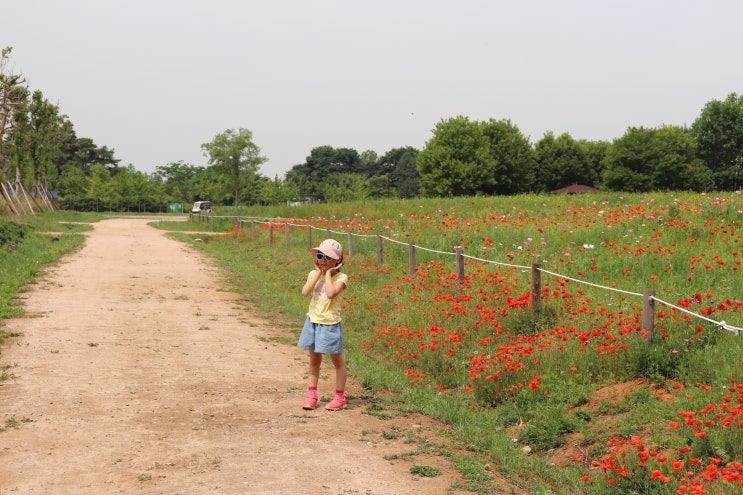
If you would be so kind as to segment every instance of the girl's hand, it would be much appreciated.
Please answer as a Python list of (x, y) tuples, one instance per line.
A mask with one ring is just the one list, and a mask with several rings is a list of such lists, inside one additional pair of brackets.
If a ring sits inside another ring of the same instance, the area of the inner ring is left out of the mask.
[(321, 273), (324, 273), (324, 271), (320, 263), (320, 260), (315, 259), (313, 262), (314, 265), (317, 271)]
[(341, 261), (340, 263), (339, 263), (333, 267), (328, 269), (328, 270), (331, 274), (332, 275), (339, 271), (343, 264)]

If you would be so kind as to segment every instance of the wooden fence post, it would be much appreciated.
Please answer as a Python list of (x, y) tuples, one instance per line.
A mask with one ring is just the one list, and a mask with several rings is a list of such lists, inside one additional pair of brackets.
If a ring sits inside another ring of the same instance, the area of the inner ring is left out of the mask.
[(411, 242), (410, 244), (409, 242), (409, 275), (414, 276), (415, 276), (416, 259), (416, 255), (415, 244)]
[(354, 253), (353, 244), (353, 234), (350, 232), (348, 232), (347, 237), (347, 251), (349, 256), (352, 257)]
[(211, 230), (214, 231), (215, 229), (214, 218), (214, 214), (209, 214), (209, 215), (211, 222)]
[(532, 273), (531, 296), (531, 306), (534, 313), (538, 313), (539, 309), (541, 290), (541, 265), (536, 263), (532, 265)]
[(273, 241), (273, 222), (271, 221), (269, 221), (269, 243), (272, 243)]
[(464, 281), (464, 265), (463, 248), (460, 246), (455, 246), (456, 255), (457, 275), (457, 279), (460, 284)]
[(286, 247), (289, 247), (290, 245), (290, 229), (289, 222), (285, 222), (285, 243)]
[(242, 219), (238, 217), (237, 222), (238, 230), (242, 231), (243, 229), (243, 223)]
[(251, 239), (254, 240), (255, 240), (255, 230), (256, 222), (255, 220), (251, 220)]
[(643, 290), (643, 302), (641, 322), (641, 329), (643, 333), (644, 340), (648, 343), (651, 341), (654, 328), (654, 302), (655, 290)]
[(380, 267), (383, 263), (383, 249), (382, 238), (381, 234), (377, 234), (377, 262)]

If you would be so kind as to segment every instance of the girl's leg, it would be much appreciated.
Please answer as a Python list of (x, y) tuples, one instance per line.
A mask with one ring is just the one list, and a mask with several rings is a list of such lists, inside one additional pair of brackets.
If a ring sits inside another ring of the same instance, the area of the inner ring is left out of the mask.
[(309, 353), (308, 383), (308, 387), (317, 387), (318, 385), (321, 365), (323, 356), (319, 353), (310, 350)]
[(322, 355), (313, 351), (309, 351), (308, 385), (307, 395), (302, 406), (304, 410), (314, 410), (318, 401), (317, 387), (319, 379), (319, 375), (322, 359)]
[(342, 354), (331, 354), (332, 361), (335, 368), (336, 376), (336, 391), (345, 391), (346, 384), (347, 378), (347, 370), (345, 362)]

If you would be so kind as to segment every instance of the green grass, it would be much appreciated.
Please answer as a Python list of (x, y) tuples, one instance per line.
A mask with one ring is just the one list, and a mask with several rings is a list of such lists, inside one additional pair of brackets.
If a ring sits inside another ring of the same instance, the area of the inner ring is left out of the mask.
[[(684, 300), (695, 313), (704, 308), (715, 309), (711, 317), (742, 327), (741, 312), (719, 308), (734, 307), (743, 287), (739, 273), (743, 204), (739, 196), (703, 196), (684, 193), (633, 195), (609, 194), (564, 197), (530, 195), (507, 198), (462, 198), (221, 209), (212, 234), (188, 234), (212, 230), (210, 224), (164, 220), (153, 223), (217, 260), (241, 296), (295, 339), (307, 308), (299, 292), (311, 267), (306, 250), (324, 238), (328, 230), (347, 247), (347, 232), (354, 233), (354, 253), (343, 266), (351, 278), (345, 301), (346, 356), (350, 373), (374, 400), (365, 412), (385, 420), (416, 412), (446, 423), (450, 443), (433, 449), (459, 469), (466, 489), (484, 494), (493, 489), (491, 473), (499, 473), (507, 484), (529, 493), (673, 493), (672, 484), (660, 485), (638, 466), (630, 444), (616, 444), (638, 437), (647, 445), (673, 453), (688, 446), (693, 456), (741, 461), (743, 440), (736, 429), (710, 429), (706, 437), (695, 437), (688, 428), (670, 428), (670, 422), (680, 420), (677, 411), (697, 411), (722, 401), (722, 392), (743, 380), (741, 339), (708, 323), (674, 316), (662, 304), (656, 303), (656, 330), (649, 344), (635, 331), (642, 302), (631, 296), (542, 274), (543, 302), (538, 315), (526, 308), (508, 307), (484, 324), (476, 323), (489, 307), (529, 291), (529, 271), (468, 260), (464, 285), (454, 280), (453, 246), (463, 246), (467, 254), (501, 263), (528, 266), (537, 261), (544, 269), (591, 283), (636, 292), (652, 288), (660, 299), (674, 303)], [(591, 464), (613, 453), (612, 447), (627, 453), (636, 476), (611, 486)], [(513, 350), (520, 341), (523, 354), (513, 354), (518, 366), (506, 372), (493, 359), (477, 378), (471, 376), (474, 357), (492, 358), (504, 349)], [(581, 458), (557, 470), (550, 462), (550, 449), (568, 449), (567, 435), (578, 435)], [(593, 400), (599, 390), (634, 381), (639, 385), (625, 394)], [(416, 276), (408, 275), (408, 243), (445, 253), (417, 250)], [(377, 233), (399, 242), (384, 242), (383, 265), (377, 265)], [(51, 241), (34, 232), (29, 238), (48, 248), (68, 241)], [(735, 493), (736, 487), (720, 484), (709, 487), (716, 493)], [(28, 250), (24, 256), (39, 259), (43, 248)], [(237, 216), (247, 220), (241, 233), (235, 230)], [(288, 240), (281, 218), (291, 219)], [(585, 342), (573, 337), (572, 330), (585, 333)], [(270, 230), (262, 218), (277, 218)], [(494, 371), (501, 373), (495, 380), (483, 378)], [(533, 450), (528, 456), (521, 448), (527, 445)], [(26, 239), (11, 252), (23, 250)]]
[[(25, 290), (28, 285), (34, 281), (43, 267), (55, 262), (63, 255), (77, 249), (83, 244), (84, 237), (79, 233), (90, 228), (82, 222), (87, 222), (101, 217), (88, 214), (78, 214), (65, 212), (23, 217), (12, 216), (0, 217), (0, 229), (5, 235), (0, 235), (0, 298), (0, 320), (21, 315), (22, 312), (17, 302), (17, 295)], [(62, 234), (58, 236), (47, 235), (51, 232)]]
[[(502, 341), (483, 347), (479, 340), (493, 334), (493, 326), (473, 327), (476, 311), (472, 303), (466, 315), (444, 310), (448, 300), (465, 295), (479, 301), (480, 265), (470, 261), (465, 267), (473, 287), (448, 286), (441, 280), (455, 269), (449, 255), (417, 250), (417, 277), (407, 277), (408, 243), (448, 253), (461, 244), (468, 253), (501, 262), (527, 266), (536, 261), (546, 269), (591, 282), (636, 292), (653, 288), (659, 298), (673, 303), (699, 293), (703, 302), (692, 309), (718, 304), (741, 291), (740, 273), (732, 270), (741, 250), (740, 198), (730, 195), (718, 204), (713, 197), (671, 193), (659, 195), (590, 195), (574, 198), (537, 196), (365, 202), (336, 205), (238, 209), (220, 214), (256, 218), (257, 227), (247, 223), (239, 234), (228, 221), (219, 233), (209, 237), (180, 234), (179, 238), (214, 256), (230, 274), (231, 282), (255, 305), (296, 333), (307, 307), (299, 292), (308, 270), (307, 248), (325, 237), (327, 228), (347, 247), (346, 232), (354, 232), (354, 254), (343, 268), (352, 276), (345, 307), (346, 354), (352, 376), (384, 402), (375, 402), (366, 413), (387, 417), (399, 413), (420, 412), (452, 426), (453, 439), (481, 464), (501, 473), (513, 484), (531, 493), (613, 493), (612, 486), (598, 479), (588, 484), (578, 480), (589, 471), (590, 461), (607, 454), (610, 439), (641, 435), (648, 444), (676, 450), (690, 440), (664, 426), (678, 418), (676, 410), (698, 410), (715, 397), (692, 389), (697, 382), (718, 386), (733, 378), (743, 382), (740, 339), (709, 324), (657, 316), (654, 338), (649, 345), (634, 331), (614, 342), (591, 342), (589, 348), (606, 347), (606, 355), (589, 352), (575, 339), (536, 353), (519, 373), (502, 373), (498, 381), (470, 380), (468, 355), (496, 352)], [(592, 328), (619, 315), (631, 327), (642, 303), (631, 296), (574, 283), (564, 286), (571, 296), (544, 300), (538, 316), (527, 310), (510, 310), (496, 321), (511, 339), (551, 333), (562, 327)], [(447, 347), (456, 352), (450, 359), (418, 349), (418, 341), (391, 338), (407, 348), (380, 345), (377, 332), (427, 329), (432, 322), (464, 337), (461, 343)], [(556, 470), (549, 465), (547, 451), (564, 447), (567, 434), (580, 435), (583, 456), (573, 464)], [(514, 295), (528, 289), (529, 273), (488, 266), (504, 279), (487, 290), (497, 293), (512, 285)], [(694, 441), (694, 453), (724, 452), (729, 459), (741, 459), (735, 433), (719, 431), (716, 449)], [(639, 378), (644, 385), (625, 396), (609, 398), (594, 406), (588, 401), (601, 387)], [(376, 232), (401, 242), (384, 244), (384, 265), (376, 265)], [(262, 218), (289, 218), (293, 225), (287, 242), (280, 219), (270, 233)], [(488, 485), (467, 474), (467, 489), (487, 491)], [(713, 316), (741, 326), (740, 312)], [(539, 395), (524, 385), (539, 374)], [(405, 368), (421, 374), (412, 385)], [(543, 274), (543, 282), (555, 287), (556, 278)], [(416, 360), (406, 360), (404, 353), (418, 353)], [(521, 451), (523, 444), (532, 447), (530, 456)], [(306, 223), (314, 226), (307, 238)], [(684, 383), (689, 392), (673, 386)], [(657, 303), (656, 311), (669, 311)], [(469, 383), (473, 393), (463, 393)]]

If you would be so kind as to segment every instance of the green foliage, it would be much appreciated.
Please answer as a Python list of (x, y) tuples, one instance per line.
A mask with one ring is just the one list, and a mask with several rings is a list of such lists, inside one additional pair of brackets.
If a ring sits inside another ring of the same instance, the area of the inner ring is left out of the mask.
[(0, 285), (0, 320), (5, 318), (19, 316), (21, 312), (16, 303), (16, 297), (19, 291), (34, 280), (41, 266), (54, 262), (62, 255), (79, 247), (85, 238), (81, 235), (69, 234), (62, 235), (58, 241), (47, 235), (35, 233), (46, 231), (53, 228), (63, 231), (70, 230), (54, 222), (62, 220), (61, 214), (41, 217), (35, 217), (22, 224), (8, 221), (0, 221)]
[(432, 137), (418, 156), (417, 166), (420, 177), (420, 189), (424, 196), (435, 197), (439, 196), (450, 197), (471, 195), (477, 193), (492, 194), (498, 181), (497, 170), (497, 160), (492, 156), (489, 141), (478, 122), (470, 121), (467, 117), (459, 116), (439, 123), (435, 126)]
[[(742, 441), (732, 429), (709, 432), (706, 443), (693, 435), (693, 428), (673, 430), (667, 424), (678, 419), (677, 410), (694, 411), (721, 402), (719, 391), (732, 379), (743, 381), (740, 365), (740, 339), (709, 324), (693, 324), (658, 307), (655, 337), (648, 345), (637, 330), (640, 310), (634, 296), (620, 296), (549, 275), (541, 281), (550, 285), (539, 314), (515, 303), (528, 289), (528, 270), (509, 269), (467, 261), (465, 284), (459, 285), (450, 278), (456, 272), (450, 256), (418, 250), (415, 278), (407, 275), (407, 240), (414, 239), (417, 245), (449, 252), (455, 242), (492, 261), (523, 265), (537, 259), (544, 268), (591, 282), (623, 289), (654, 288), (664, 300), (686, 304), (695, 311), (718, 307), (718, 302), (731, 307), (728, 318), (735, 322), (740, 313), (723, 300), (736, 291), (739, 256), (731, 253), (739, 235), (739, 195), (712, 197), (688, 193), (654, 194), (603, 193), (569, 198), (531, 195), (503, 198), (482, 197), (363, 201), (266, 208), (245, 209), (251, 216), (292, 218), (314, 225), (313, 240), (324, 237), (326, 229), (355, 232), (354, 253), (345, 264), (352, 277), (344, 313), (349, 370), (369, 391), (389, 392), (405, 411), (417, 411), (445, 421), (470, 452), (486, 455), (497, 469), (515, 478), (535, 476), (531, 489), (541, 484), (574, 487), (576, 493), (603, 493), (599, 477), (591, 484), (577, 481), (584, 474), (594, 475), (584, 465), (556, 470), (539, 461), (540, 454), (523, 457), (505, 428), (521, 427), (518, 448), (525, 443), (538, 453), (564, 443), (568, 432), (582, 432), (582, 448), (596, 460), (613, 451), (606, 445), (609, 438), (628, 439), (641, 434), (647, 443), (669, 451), (688, 445), (700, 454), (735, 459)], [(279, 242), (268, 243), (266, 229), (241, 237), (200, 243), (200, 248), (235, 253), (229, 272), (246, 274), (238, 279), (273, 316), (280, 307), (296, 323), (307, 308), (296, 292), (306, 273), (307, 232), (292, 226), (288, 247)], [(649, 479), (649, 472), (638, 469), (634, 480), (616, 479), (631, 489), (656, 487), (662, 482)], [(481, 309), (495, 299), (511, 299), (514, 304), (483, 323)], [(376, 231), (403, 241), (402, 245), (384, 243), (384, 264), (376, 265)], [(711, 385), (709, 394), (690, 389), (698, 382)], [(473, 369), (477, 358), (482, 357), (483, 371)], [(252, 256), (246, 261), (244, 244), (248, 243)]]
[(491, 119), (480, 124), (483, 133), (488, 140), (491, 154), (496, 161), (495, 175), (498, 179), (491, 194), (510, 195), (542, 190), (537, 183), (535, 154), (530, 142), (510, 120), (506, 119), (498, 121)]
[(197, 180), (198, 175), (204, 171), (204, 167), (199, 167), (179, 161), (162, 166), (156, 167), (155, 171), (152, 175), (152, 181), (163, 186), (163, 191), (167, 196), (167, 201), (189, 203), (198, 200), (202, 197), (205, 197), (199, 187)]
[(537, 163), (537, 186), (540, 191), (546, 192), (577, 184), (595, 186), (598, 181), (597, 169), (591, 165), (583, 147), (567, 133), (562, 134), (556, 138), (549, 131), (535, 146), (535, 152)]
[(209, 164), (224, 175), (234, 195), (233, 206), (239, 205), (243, 188), (249, 188), (251, 184), (256, 182), (259, 166), (266, 161), (266, 157), (260, 155), (261, 150), (253, 141), (252, 131), (240, 127), (237, 131), (230, 129), (217, 135), (211, 142), (202, 144), (202, 149), (209, 160)]
[(29, 230), (27, 226), (10, 221), (0, 221), (0, 248), (6, 251), (13, 251), (19, 243), (21, 243), (26, 236)]
[(410, 469), (410, 473), (417, 476), (426, 477), (430, 478), (440, 476), (442, 472), (437, 468), (431, 466), (421, 465), (413, 465)]
[(330, 202), (345, 202), (353, 200), (362, 200), (366, 198), (366, 190), (364, 177), (360, 174), (341, 173), (337, 173), (328, 176), (325, 181), (324, 194), (325, 201)]
[(720, 190), (734, 190), (740, 188), (743, 181), (743, 96), (731, 92), (724, 101), (715, 100), (708, 102), (692, 125), (690, 132), (697, 144), (700, 157), (713, 174), (714, 182), (714, 187)]
[(665, 126), (657, 129), (630, 127), (622, 137), (615, 140), (612, 146), (608, 149), (604, 163), (603, 182), (607, 188), (618, 191), (645, 192), (664, 190), (688, 190), (701, 191), (706, 190), (713, 185), (711, 173), (696, 156), (696, 148), (694, 142), (687, 132), (680, 128), (672, 126)]

